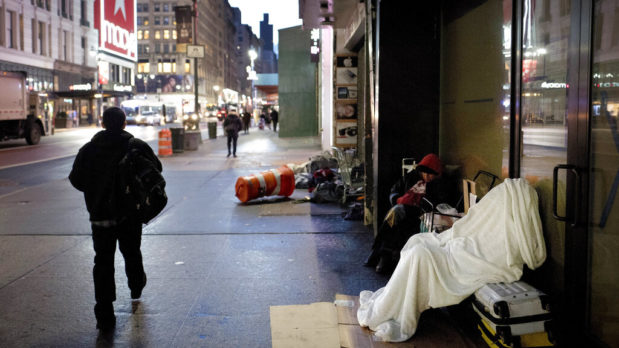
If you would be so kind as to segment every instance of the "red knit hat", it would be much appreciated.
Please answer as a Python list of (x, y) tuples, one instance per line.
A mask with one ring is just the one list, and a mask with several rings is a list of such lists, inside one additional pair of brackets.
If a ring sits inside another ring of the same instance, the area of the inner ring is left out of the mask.
[(442, 164), (439, 158), (436, 154), (428, 154), (421, 160), (417, 166), (417, 170), (424, 172), (429, 172), (440, 176), (442, 172)]

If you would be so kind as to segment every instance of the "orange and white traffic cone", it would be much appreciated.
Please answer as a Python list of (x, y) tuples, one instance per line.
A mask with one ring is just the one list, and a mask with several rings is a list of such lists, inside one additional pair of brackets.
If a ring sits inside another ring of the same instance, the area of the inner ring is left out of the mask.
[(240, 201), (244, 203), (248, 201), (259, 197), (276, 195), (285, 196), (290, 196), (293, 192), (295, 188), (295, 182), (294, 173), (288, 166), (283, 166), (277, 169), (274, 169), (257, 174), (238, 178), (235, 185), (236, 196)]

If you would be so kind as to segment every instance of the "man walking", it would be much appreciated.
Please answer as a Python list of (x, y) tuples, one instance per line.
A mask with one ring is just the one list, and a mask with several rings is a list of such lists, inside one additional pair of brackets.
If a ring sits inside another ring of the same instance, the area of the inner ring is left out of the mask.
[[(229, 112), (229, 113), (225, 120), (223, 125), (227, 138), (227, 145), (228, 151), (227, 158), (232, 154), (236, 158), (236, 151), (238, 136), (239, 132), (243, 127), (241, 120), (237, 113), (236, 107), (231, 106)], [(232, 144), (232, 153), (231, 150), (231, 142)]]
[(277, 130), (278, 118), (278, 113), (276, 109), (274, 108), (273, 108), (270, 114), (270, 117), (273, 123), (273, 129), (276, 133)]
[(142, 231), (142, 224), (135, 214), (119, 210), (121, 193), (116, 176), (119, 161), (123, 158), (129, 149), (136, 149), (161, 172), (163, 166), (148, 145), (125, 131), (126, 117), (122, 109), (115, 107), (104, 110), (102, 122), (105, 129), (94, 135), (92, 139), (79, 150), (69, 177), (71, 184), (77, 189), (83, 192), (91, 223), (93, 244), (95, 253), (93, 273), (96, 303), (94, 309), (98, 330), (109, 331), (115, 327), (115, 319), (113, 303), (116, 299), (114, 271), (114, 257), (117, 241), (125, 262), (125, 270), (132, 299), (139, 299), (147, 281), (143, 266), (140, 248)]

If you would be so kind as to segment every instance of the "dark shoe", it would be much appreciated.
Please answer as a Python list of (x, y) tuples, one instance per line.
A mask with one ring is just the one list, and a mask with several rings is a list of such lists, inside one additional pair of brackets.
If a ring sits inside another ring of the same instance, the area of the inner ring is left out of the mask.
[(371, 254), (367, 257), (363, 264), (363, 266), (368, 267), (374, 267), (378, 264), (379, 258), (379, 254), (376, 250), (372, 250)]
[(227, 157), (230, 157), (231, 154), (229, 153), (228, 152)]
[(236, 154), (232, 154), (234, 155), (232, 156), (236, 158), (238, 156)]
[(110, 301), (110, 303), (97, 303), (94, 308), (95, 316), (97, 321), (96, 328), (102, 331), (112, 331), (115, 327), (116, 319), (114, 313), (113, 305)]
[(381, 256), (375, 269), (376, 273), (383, 274), (387, 274), (391, 272), (392, 267), (390, 258), (386, 256)]
[(138, 299), (141, 297), (142, 291), (144, 288), (147, 282), (147, 278), (145, 273), (143, 276), (143, 281), (140, 287), (135, 289), (132, 289), (131, 292), (131, 298), (134, 299)]

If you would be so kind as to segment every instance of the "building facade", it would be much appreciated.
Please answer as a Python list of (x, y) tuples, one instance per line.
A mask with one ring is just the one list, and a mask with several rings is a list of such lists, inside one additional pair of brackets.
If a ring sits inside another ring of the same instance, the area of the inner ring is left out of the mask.
[[(239, 92), (242, 88), (240, 76), (245, 73), (238, 70), (236, 41), (237, 33), (237, 17), (240, 22), (240, 11), (236, 12), (229, 4), (227, 0), (208, 0), (202, 1), (182, 0), (173, 2), (154, 0), (137, 0), (137, 34), (138, 44), (137, 89), (138, 97), (176, 106), (177, 114), (184, 112), (193, 112), (195, 96), (194, 90), (195, 70), (194, 65), (197, 61), (198, 97), (202, 111), (205, 105), (221, 105), (227, 103), (238, 103)], [(192, 8), (195, 4), (197, 11), (197, 19), (195, 44), (204, 46), (205, 56), (199, 59), (189, 58), (181, 45), (177, 45), (178, 34), (176, 24), (175, 7), (188, 6)]]
[(36, 113), (43, 121), (45, 132), (50, 131), (53, 117), (59, 112), (65, 111), (76, 124), (88, 122), (98, 112), (94, 98), (94, 93), (83, 95), (76, 91), (83, 90), (96, 91), (97, 53), (97, 33), (93, 26), (94, 20), (93, 4), (89, 1), (76, 1), (62, 0), (58, 1), (44, 0), (18, 1), (5, 0), (0, 3), (0, 71), (24, 71), (27, 75), (27, 83), (35, 102)]

